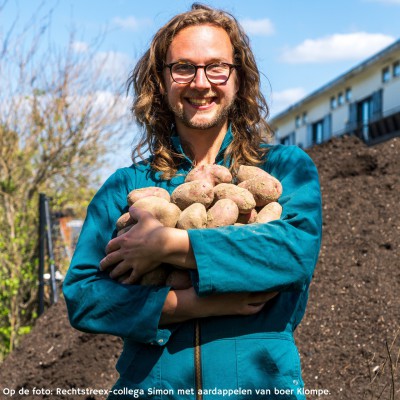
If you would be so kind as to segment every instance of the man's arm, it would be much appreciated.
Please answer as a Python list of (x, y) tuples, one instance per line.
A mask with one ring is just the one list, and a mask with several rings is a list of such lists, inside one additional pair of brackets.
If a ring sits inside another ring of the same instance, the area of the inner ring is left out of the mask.
[(160, 326), (184, 321), (196, 318), (200, 318), (213, 316), (234, 315), (252, 315), (258, 313), (264, 306), (267, 302), (278, 294), (277, 292), (265, 293), (237, 293), (218, 295), (212, 295), (205, 297), (199, 297), (196, 293), (193, 287), (185, 290), (171, 290), (168, 294), (165, 301), (160, 320)]

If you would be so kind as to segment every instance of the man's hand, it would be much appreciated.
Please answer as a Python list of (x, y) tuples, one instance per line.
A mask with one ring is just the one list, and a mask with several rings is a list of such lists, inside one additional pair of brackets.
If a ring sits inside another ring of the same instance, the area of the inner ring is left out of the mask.
[(153, 270), (160, 264), (165, 256), (165, 237), (164, 230), (166, 229), (151, 213), (131, 207), (129, 211), (133, 219), (137, 222), (129, 231), (110, 241), (106, 248), (106, 252), (107, 256), (100, 262), (100, 270), (106, 270), (111, 268), (110, 273), (111, 278), (120, 280), (124, 277), (122, 282), (131, 284), (137, 282), (144, 274)]

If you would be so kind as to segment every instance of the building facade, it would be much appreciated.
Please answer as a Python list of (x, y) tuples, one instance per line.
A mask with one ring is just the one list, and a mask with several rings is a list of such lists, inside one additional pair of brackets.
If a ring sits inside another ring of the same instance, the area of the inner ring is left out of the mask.
[(291, 106), (287, 109), (274, 117), (269, 123), (275, 133), (275, 143), (293, 144), (306, 148), (324, 142), (332, 137), (347, 134), (356, 135), (368, 144), (375, 144), (400, 134), (400, 39), (386, 48)]

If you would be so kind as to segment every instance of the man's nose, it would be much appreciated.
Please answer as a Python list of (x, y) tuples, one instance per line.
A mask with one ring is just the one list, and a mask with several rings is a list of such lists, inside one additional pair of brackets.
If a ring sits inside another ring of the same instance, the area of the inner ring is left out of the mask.
[(207, 78), (204, 68), (198, 68), (197, 71), (196, 75), (194, 79), (191, 83), (191, 85), (193, 88), (202, 89), (208, 89), (212, 86), (211, 85)]

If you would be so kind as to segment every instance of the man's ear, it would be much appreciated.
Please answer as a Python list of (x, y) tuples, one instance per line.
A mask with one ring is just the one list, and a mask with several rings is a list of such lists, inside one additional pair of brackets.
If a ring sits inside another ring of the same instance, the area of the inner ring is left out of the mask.
[(162, 95), (164, 96), (166, 92), (164, 85), (164, 82), (161, 80), (160, 79), (158, 83), (159, 87), (159, 90), (161, 94)]

